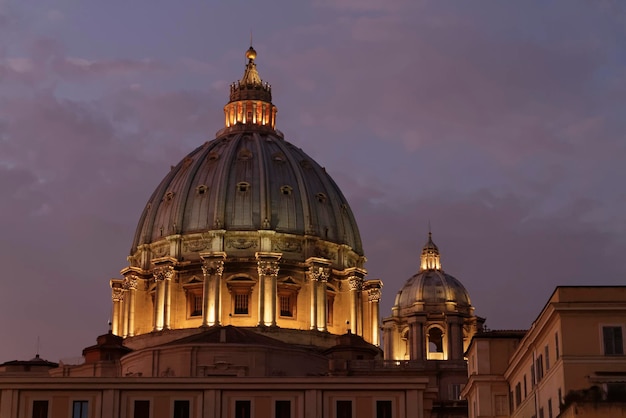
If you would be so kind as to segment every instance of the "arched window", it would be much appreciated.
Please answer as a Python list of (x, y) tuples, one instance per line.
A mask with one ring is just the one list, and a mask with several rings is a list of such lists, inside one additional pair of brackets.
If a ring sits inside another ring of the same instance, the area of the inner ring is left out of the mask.
[(446, 360), (446, 355), (445, 342), (444, 333), (442, 329), (436, 326), (432, 326), (428, 331), (427, 336), (427, 360)]

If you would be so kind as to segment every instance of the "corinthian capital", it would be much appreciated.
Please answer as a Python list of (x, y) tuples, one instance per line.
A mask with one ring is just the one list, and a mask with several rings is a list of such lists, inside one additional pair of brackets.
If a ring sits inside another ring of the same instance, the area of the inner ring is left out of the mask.
[(202, 268), (204, 276), (212, 276), (216, 275), (220, 276), (223, 274), (224, 266), (224, 261), (220, 259), (203, 259), (202, 264)]
[(258, 272), (259, 276), (277, 276), (279, 271), (279, 265), (278, 261), (274, 260), (258, 260)]
[(130, 276), (125, 277), (122, 285), (124, 289), (129, 290), (137, 290), (138, 278), (136, 275), (128, 275)]
[(312, 280), (324, 282), (327, 282), (330, 276), (330, 270), (328, 267), (320, 266), (313, 266), (309, 267), (309, 274)]
[(349, 279), (349, 284), (351, 292), (352, 291), (361, 291), (363, 288), (363, 279), (359, 277), (355, 276), (351, 276)]
[(112, 288), (112, 301), (114, 302), (118, 302), (123, 300), (124, 296), (124, 291), (122, 288), (114, 287), (116, 288)]
[(368, 301), (373, 302), (379, 302), (381, 297), (381, 293), (380, 289), (375, 288), (373, 289), (369, 289), (368, 292)]
[(168, 265), (166, 266), (155, 267), (153, 271), (153, 276), (156, 281), (167, 280), (171, 279), (172, 278), (174, 273), (174, 269), (173, 266)]

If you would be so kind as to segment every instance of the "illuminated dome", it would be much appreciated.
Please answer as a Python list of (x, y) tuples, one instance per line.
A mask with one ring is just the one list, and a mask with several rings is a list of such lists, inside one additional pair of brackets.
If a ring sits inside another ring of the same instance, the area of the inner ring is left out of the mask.
[(471, 307), (469, 295), (464, 286), (456, 278), (442, 271), (439, 250), (432, 239), (432, 235), (429, 231), (428, 240), (422, 250), (420, 268), (418, 273), (409, 278), (397, 295), (394, 304), (394, 310), (428, 310), (437, 305), (445, 305), (455, 310), (468, 311)]
[[(257, 53), (251, 46), (245, 53), (247, 63), (242, 78), (230, 86), (229, 102), (224, 106), (224, 128), (216, 134), (216, 138), (201, 145), (172, 167), (149, 199), (140, 218), (126, 267), (121, 272), (124, 278), (111, 280), (113, 308), (113, 333), (120, 336), (141, 338), (143, 334), (175, 330), (197, 332), (200, 328), (221, 326), (282, 328), (281, 339), (296, 338), (287, 331), (321, 331), (340, 336), (348, 330), (374, 344), (378, 344), (378, 305), (382, 283), (378, 280), (365, 280), (364, 257), (359, 231), (353, 214), (344, 196), (327, 171), (299, 148), (286, 141), (282, 133), (275, 129), (277, 109), (272, 102), (272, 87), (260, 78), (255, 61)], [(334, 338), (324, 338), (319, 345), (334, 344)]]
[(273, 129), (276, 110), (271, 101), (271, 86), (261, 81), (254, 63), (256, 53), (252, 47), (245, 53), (249, 60), (243, 79), (231, 87), (231, 99), (225, 108), (227, 127), (219, 132), (216, 139), (205, 143), (188, 155), (170, 171), (152, 195), (141, 216), (131, 251), (133, 255), (141, 246), (162, 241), (169, 236), (205, 233), (211, 231), (274, 231), (281, 234), (303, 236), (322, 240), (342, 246), (355, 257), (364, 255), (357, 225), (347, 201), (333, 180), (322, 167), (299, 148), (284, 140), (282, 133)]
[(482, 326), (484, 319), (474, 315), (474, 309), (471, 304), (468, 292), (459, 281), (442, 270), (439, 250), (432, 239), (432, 235), (429, 231), (428, 239), (421, 252), (419, 272), (407, 280), (396, 297), (391, 316), (383, 320), (385, 347), (385, 360), (430, 360), (441, 361), (445, 360), (462, 361), (472, 337)]

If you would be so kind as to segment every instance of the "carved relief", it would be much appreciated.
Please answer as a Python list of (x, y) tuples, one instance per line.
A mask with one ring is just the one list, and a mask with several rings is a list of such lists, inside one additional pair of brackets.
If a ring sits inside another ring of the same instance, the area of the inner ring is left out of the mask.
[(197, 252), (205, 249), (209, 247), (210, 243), (207, 239), (203, 238), (197, 238), (195, 239), (190, 239), (183, 242), (183, 250), (187, 252)]
[(302, 244), (299, 240), (293, 239), (282, 239), (284, 240), (273, 241), (273, 251), (290, 252), (302, 252)]
[(245, 238), (231, 238), (226, 240), (226, 246), (229, 248), (233, 248), (243, 250), (243, 249), (256, 248), (257, 246), (257, 242), (258, 241)]
[(157, 246), (152, 247), (152, 251), (153, 255), (154, 258), (158, 258), (163, 257), (168, 254), (170, 248), (169, 244), (165, 243), (166, 244), (155, 245)]
[(336, 260), (336, 254), (329, 249), (329, 248), (325, 247), (317, 246), (319, 247), (315, 247), (314, 252), (315, 257), (323, 258), (331, 260)]
[(217, 275), (221, 276), (223, 272), (224, 268), (224, 260), (205, 259), (202, 263), (202, 269), (205, 276), (212, 276)]

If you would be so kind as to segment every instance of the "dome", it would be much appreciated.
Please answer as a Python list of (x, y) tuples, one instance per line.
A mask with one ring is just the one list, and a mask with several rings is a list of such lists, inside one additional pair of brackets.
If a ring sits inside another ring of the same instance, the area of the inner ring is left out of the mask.
[(133, 253), (141, 245), (154, 243), (172, 235), (184, 235), (215, 230), (236, 231), (251, 231), (268, 230), (301, 236), (308, 235), (351, 248), (361, 256), (363, 252), (359, 231), (351, 210), (341, 191), (325, 170), (304, 152), (287, 141), (277, 132), (226, 132), (221, 133), (215, 140), (205, 143), (189, 154), (169, 172), (152, 195), (141, 216), (133, 244)]
[(229, 103), (224, 107), (226, 128), (219, 131), (215, 139), (205, 143), (182, 159), (163, 179), (150, 198), (140, 218), (131, 250), (131, 256), (143, 246), (152, 244), (171, 236), (205, 233), (209, 231), (272, 231), (289, 235), (313, 237), (342, 246), (346, 246), (358, 256), (363, 256), (361, 239), (355, 219), (346, 199), (336, 184), (323, 168), (303, 151), (285, 140), (282, 134), (274, 129), (276, 108), (271, 102), (271, 86), (260, 79), (254, 61), (257, 52), (251, 47), (246, 53), (248, 62), (242, 79), (231, 86)]
[(441, 268), (439, 249), (433, 242), (431, 233), (429, 232), (428, 241), (422, 249), (420, 271), (409, 279), (407, 281), (398, 293), (395, 300), (394, 309), (402, 310), (406, 309), (429, 310), (428, 306), (432, 308), (436, 305), (452, 305), (457, 310), (469, 310), (471, 306), (469, 295), (462, 283), (452, 276), (444, 272)]
[[(271, 86), (260, 78), (255, 61), (258, 53), (251, 47), (246, 52), (247, 63), (242, 77), (230, 86), (229, 102), (224, 106), (224, 126), (213, 139), (197, 147), (171, 169), (152, 194), (141, 214), (126, 267), (121, 272), (123, 279), (111, 279), (112, 333), (125, 338), (142, 338), (155, 332), (174, 331), (183, 334), (214, 326), (280, 329), (279, 339), (290, 339), (295, 331), (298, 344), (326, 334), (343, 335), (349, 323), (350, 332), (378, 345), (378, 306), (382, 281), (366, 279), (365, 260), (357, 224), (345, 197), (326, 170), (299, 148), (285, 140), (283, 134), (275, 129), (277, 109), (271, 101)], [(316, 343), (325, 345), (323, 338)]]

